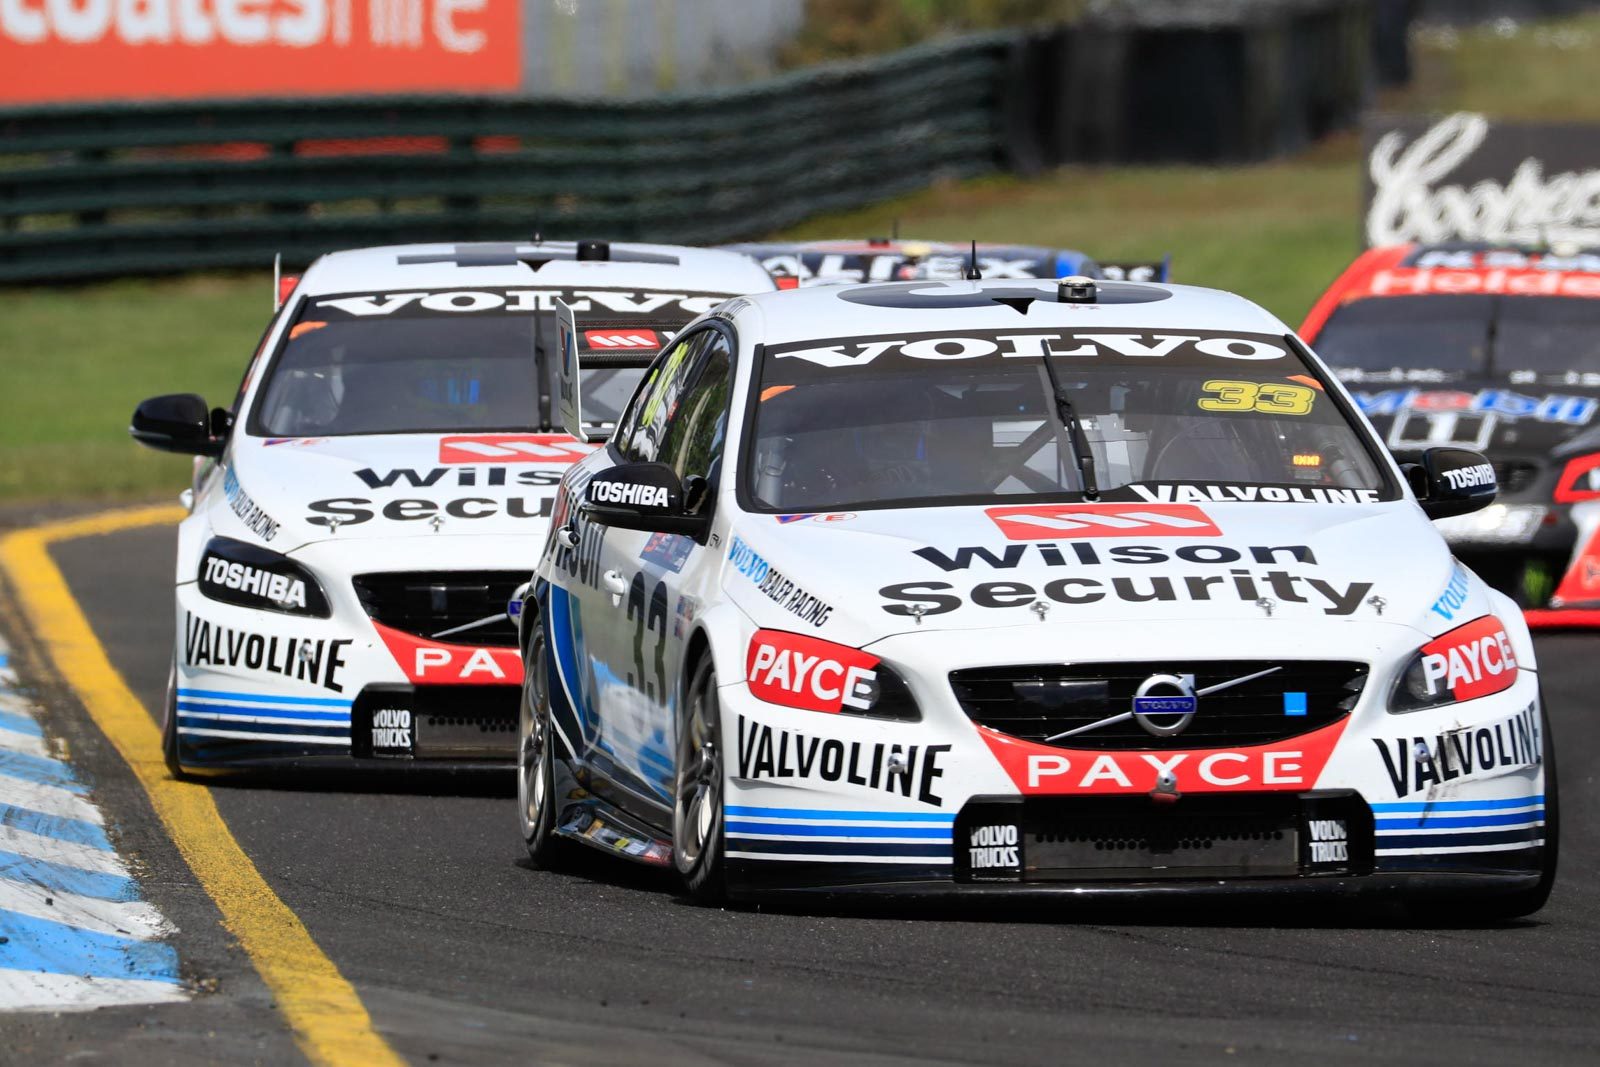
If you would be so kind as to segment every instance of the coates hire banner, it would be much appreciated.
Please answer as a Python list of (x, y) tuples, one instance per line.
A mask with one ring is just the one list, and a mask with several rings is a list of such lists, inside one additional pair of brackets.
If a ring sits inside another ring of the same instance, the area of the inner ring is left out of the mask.
[(1513, 243), (1570, 242), (1583, 246), (1600, 245), (1600, 125), (1500, 123), (1472, 113), (1458, 113), (1442, 119), (1373, 117), (1366, 123), (1366, 205), (1365, 238), (1369, 245), (1463, 240)]
[(0, 105), (67, 101), (452, 90), (484, 91), (515, 88), (520, 77), (519, 0), (0, 0)]

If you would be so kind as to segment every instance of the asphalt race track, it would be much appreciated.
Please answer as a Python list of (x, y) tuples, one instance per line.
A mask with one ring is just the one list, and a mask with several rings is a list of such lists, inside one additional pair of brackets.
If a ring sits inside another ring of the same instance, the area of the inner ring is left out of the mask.
[[(1600, 1061), (1600, 807), (1594, 792), (1600, 761), (1600, 725), (1591, 709), (1600, 684), (1600, 635), (1541, 638), (1540, 653), (1561, 768), (1565, 824), (1561, 876), (1550, 906), (1530, 920), (1491, 929), (1421, 928), (1391, 910), (1220, 908), (918, 910), (719, 911), (688, 905), (664, 876), (587, 855), (568, 873), (533, 872), (520, 861), (510, 774), (488, 781), (373, 782), (324, 790), (218, 785), (217, 804), (243, 849), (361, 995), (378, 1029), (410, 1062), (709, 1063), (845, 1062), (1245, 1062), (1547, 1063)], [(131, 851), (147, 868), (147, 893), (182, 929), (175, 943), (187, 975), (205, 991), (189, 1004), (58, 1016), (0, 1016), (0, 1062), (295, 1062), (299, 1056), (267, 992), (166, 839), (127, 770), (80, 710), (61, 695), (50, 700), (50, 726), (67, 738)], [(172, 529), (148, 529), (60, 544), (54, 554), (117, 667), (154, 716), (159, 714), (171, 645)]]

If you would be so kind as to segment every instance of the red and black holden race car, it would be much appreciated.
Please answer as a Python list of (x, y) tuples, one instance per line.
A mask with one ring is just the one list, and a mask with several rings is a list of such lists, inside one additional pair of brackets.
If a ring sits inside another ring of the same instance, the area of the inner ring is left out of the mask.
[(1170, 280), (1170, 257), (1148, 262), (1101, 263), (1079, 250), (988, 243), (962, 244), (879, 237), (862, 240), (822, 240), (807, 242), (755, 242), (723, 246), (724, 250), (745, 254), (757, 260), (773, 276), (779, 288), (868, 282), (961, 279), (974, 264), (983, 278), (990, 279), (1054, 279), (1067, 276), (1084, 276), (1100, 279), (1164, 282)]
[(1600, 625), (1600, 377), (1600, 249), (1564, 250), (1454, 244), (1379, 247), (1360, 256), (1316, 302), (1300, 331), (1351, 390), (1357, 402), (1394, 451), (1452, 444), (1486, 452), (1499, 479), (1500, 499), (1488, 508), (1438, 523), (1456, 555), (1491, 583), (1516, 597), (1535, 626)]

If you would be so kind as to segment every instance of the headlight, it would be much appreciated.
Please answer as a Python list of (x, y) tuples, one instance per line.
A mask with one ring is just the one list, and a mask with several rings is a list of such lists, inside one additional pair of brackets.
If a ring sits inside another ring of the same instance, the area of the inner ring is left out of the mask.
[(214, 537), (207, 545), (201, 559), (197, 578), (200, 591), (210, 599), (238, 606), (297, 615), (325, 618), (331, 614), (326, 596), (309, 570), (290, 558), (255, 545), (223, 537)]
[(1476, 512), (1435, 520), (1434, 525), (1447, 540), (1453, 543), (1520, 543), (1531, 538), (1545, 518), (1549, 509), (1542, 505), (1493, 503)]
[(1600, 499), (1600, 453), (1575, 457), (1566, 463), (1553, 494), (1554, 502), (1568, 504), (1589, 500)]
[(920, 720), (920, 712), (905, 682), (874, 655), (855, 648), (792, 632), (762, 629), (752, 636), (747, 655), (747, 686), (756, 698), (782, 706), (811, 711), (907, 721)]
[(1519, 671), (1514, 652), (1501, 620), (1490, 614), (1443, 634), (1422, 646), (1399, 676), (1390, 695), (1389, 711), (1399, 713), (1443, 706), (1501, 692), (1515, 683)]

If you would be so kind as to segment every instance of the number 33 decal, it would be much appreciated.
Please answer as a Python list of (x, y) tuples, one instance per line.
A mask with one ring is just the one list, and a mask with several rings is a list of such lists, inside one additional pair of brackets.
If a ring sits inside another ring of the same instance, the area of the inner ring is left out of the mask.
[(1305, 386), (1280, 383), (1261, 383), (1227, 380), (1209, 380), (1203, 383), (1203, 391), (1216, 395), (1202, 398), (1198, 402), (1198, 408), (1208, 411), (1256, 411), (1268, 414), (1302, 415), (1310, 412), (1316, 394), (1313, 389)]

